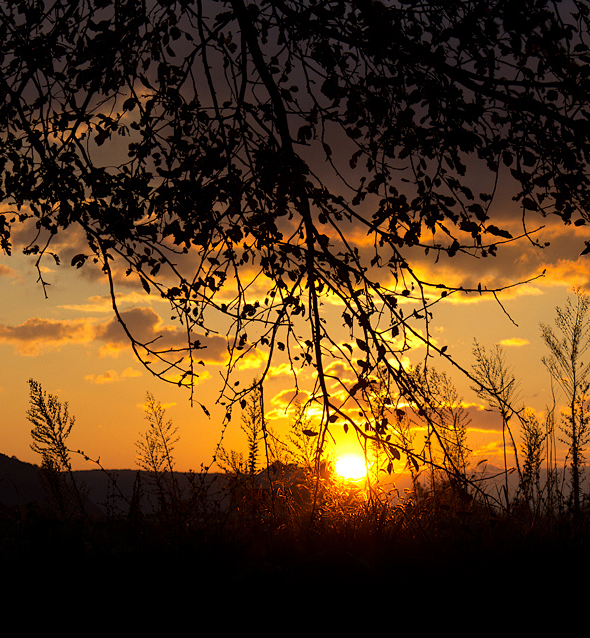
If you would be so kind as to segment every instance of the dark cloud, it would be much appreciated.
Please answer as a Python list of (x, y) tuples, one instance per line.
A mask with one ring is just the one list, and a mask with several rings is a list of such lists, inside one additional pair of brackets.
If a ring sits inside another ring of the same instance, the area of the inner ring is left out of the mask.
[[(102, 343), (101, 354), (115, 356), (120, 352), (131, 347), (130, 341), (121, 324), (114, 318), (104, 323), (97, 323), (95, 319), (53, 320), (38, 318), (31, 318), (19, 325), (0, 325), (0, 342), (13, 344), (21, 355), (36, 356), (45, 350), (59, 348), (65, 345), (74, 344), (88, 345), (97, 341)], [(121, 317), (135, 340), (142, 344), (151, 344), (157, 350), (181, 349), (186, 346), (186, 332), (181, 326), (165, 325), (162, 319), (151, 307), (140, 307), (121, 312)], [(200, 343), (201, 348), (194, 353), (196, 359), (204, 362), (216, 364), (224, 363), (227, 359), (227, 341), (224, 337), (213, 335), (207, 336), (196, 334), (192, 338)]]
[(35, 356), (39, 354), (41, 350), (58, 348), (64, 345), (90, 342), (93, 336), (90, 324), (84, 320), (65, 321), (31, 318), (17, 326), (0, 325), (0, 342), (11, 343), (22, 355)]
[[(186, 348), (187, 343), (187, 334), (183, 327), (164, 324), (160, 316), (151, 307), (140, 307), (121, 312), (121, 318), (134, 339), (141, 344), (152, 344), (149, 346), (157, 350), (178, 349)], [(106, 347), (102, 350), (102, 354), (117, 354), (120, 350), (130, 348), (129, 338), (122, 326), (117, 319), (113, 319), (96, 328), (96, 338), (104, 343)], [(201, 348), (194, 353), (195, 359), (210, 363), (223, 363), (227, 358), (227, 339), (216, 335), (206, 336), (197, 334), (192, 337), (193, 341), (197, 341)]]

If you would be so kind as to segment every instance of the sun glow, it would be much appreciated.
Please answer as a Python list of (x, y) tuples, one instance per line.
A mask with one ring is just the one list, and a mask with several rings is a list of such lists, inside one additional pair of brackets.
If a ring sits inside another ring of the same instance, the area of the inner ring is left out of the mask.
[(360, 480), (366, 477), (367, 471), (366, 465), (363, 456), (351, 453), (340, 456), (336, 461), (335, 468), (336, 473), (343, 478), (349, 480)]

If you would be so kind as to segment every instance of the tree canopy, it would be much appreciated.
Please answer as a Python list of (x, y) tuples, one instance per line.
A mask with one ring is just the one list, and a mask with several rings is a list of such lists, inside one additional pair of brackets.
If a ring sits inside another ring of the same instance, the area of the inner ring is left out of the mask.
[[(313, 397), (324, 406), (324, 430), (337, 419), (377, 437), (375, 424), (359, 425), (331, 398), (326, 384), (327, 360), (340, 357), (355, 371), (357, 382), (347, 389), (352, 402), (368, 388), (379, 365), (399, 394), (426, 402), (399, 360), (413, 338), (436, 350), (427, 330), (432, 306), (445, 296), (462, 292), (441, 281), (424, 281), (411, 264), (417, 252), (493, 258), (503, 243), (519, 240), (493, 209), (500, 181), (510, 189), (525, 241), (535, 241), (534, 224), (548, 214), (578, 225), (590, 219), (588, 160), (590, 155), (589, 4), (586, 0), (555, 2), (540, 0), (341, 1), (147, 0), (56, 0), (47, 3), (7, 0), (0, 6), (0, 241), (5, 252), (11, 252), (11, 226), (32, 219), (39, 234), (25, 250), (42, 258), (51, 254), (52, 240), (71, 227), (83, 231), (87, 247), (70, 261), (75, 268), (88, 267), (87, 260), (98, 262), (109, 278), (114, 308), (138, 356), (154, 374), (191, 387), (208, 337), (216, 332), (227, 338), (229, 354), (224, 401), (244, 400), (230, 381), (237, 361), (254, 348), (265, 353), (267, 371), (276, 354), (288, 355), (292, 367), (312, 366), (317, 373)], [(115, 266), (120, 264), (146, 288), (168, 299), (187, 333), (184, 347), (159, 347), (158, 342), (141, 343), (117, 308)], [(337, 340), (324, 308), (337, 303), (350, 342)]]

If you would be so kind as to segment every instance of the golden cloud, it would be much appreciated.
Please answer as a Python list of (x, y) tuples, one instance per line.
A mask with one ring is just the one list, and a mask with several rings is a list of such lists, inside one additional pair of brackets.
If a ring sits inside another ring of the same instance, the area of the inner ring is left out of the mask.
[[(186, 332), (183, 327), (166, 325), (158, 314), (151, 307), (140, 307), (121, 312), (121, 317), (128, 330), (140, 344), (150, 344), (154, 348), (160, 350), (167, 350), (182, 349), (186, 347)], [(116, 356), (122, 351), (127, 350), (131, 347), (129, 339), (118, 319), (114, 318), (97, 328), (95, 338), (104, 343), (100, 350), (101, 356)], [(201, 348), (193, 353), (196, 359), (213, 364), (224, 364), (227, 360), (227, 339), (217, 335), (194, 335), (194, 340), (198, 342)]]
[(309, 398), (309, 394), (305, 391), (299, 391), (295, 389), (290, 389), (286, 390), (283, 390), (276, 395), (270, 400), (272, 404), (285, 407), (291, 404), (299, 403), (304, 404)]
[(512, 337), (514, 338), (509, 338), (501, 340), (498, 345), (509, 347), (521, 347), (530, 344), (530, 340), (516, 337)]
[[(173, 407), (177, 405), (177, 403), (175, 402), (158, 402), (161, 408), (165, 410), (166, 410)], [(138, 404), (137, 404), (136, 408), (137, 407), (143, 411), (150, 411), (150, 404), (147, 400), (146, 402)]]
[(571, 289), (579, 287), (588, 289), (590, 286), (590, 262), (587, 262), (585, 258), (581, 258), (575, 261), (561, 259), (553, 264), (547, 265), (545, 277), (543, 279), (543, 284), (547, 286), (566, 286)]
[[(60, 308), (80, 312), (105, 313), (113, 313), (112, 299), (110, 295), (95, 295), (88, 298), (88, 302), (81, 304), (68, 304), (59, 306)], [(116, 295), (117, 306), (121, 308), (129, 303), (134, 305), (151, 303), (154, 301), (162, 301), (168, 304), (168, 301), (159, 297), (151, 296), (143, 292), (132, 291), (128, 293), (120, 293)]]
[(246, 352), (236, 360), (235, 364), (238, 371), (253, 370), (257, 370), (267, 363), (269, 357), (264, 353), (255, 349), (251, 349)]
[(301, 371), (301, 369), (293, 367), (291, 363), (283, 362), (278, 365), (274, 366), (270, 366), (268, 372), (267, 377), (274, 377), (287, 375), (292, 377), (298, 375)]
[(83, 378), (88, 382), (101, 385), (104, 384), (119, 382), (127, 378), (134, 378), (142, 376), (142, 371), (129, 367), (127, 367), (120, 375), (114, 370), (109, 370), (101, 374), (96, 375), (92, 374), (87, 375)]
[(118, 374), (115, 370), (109, 370), (104, 373), (98, 375), (90, 374), (85, 376), (84, 379), (89, 382), (101, 385), (111, 383), (117, 382), (121, 380)]
[(12, 268), (9, 267), (3, 264), (0, 264), (0, 277), (7, 277), (16, 279), (20, 279), (20, 276), (18, 272)]
[(122, 372), (121, 377), (124, 378), (134, 378), (139, 377), (143, 375), (142, 371), (129, 367), (128, 367)]

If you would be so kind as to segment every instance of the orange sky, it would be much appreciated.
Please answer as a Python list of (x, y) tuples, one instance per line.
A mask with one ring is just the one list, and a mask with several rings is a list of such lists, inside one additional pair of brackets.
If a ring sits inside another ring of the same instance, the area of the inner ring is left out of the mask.
[[(0, 399), (2, 407), (1, 452), (32, 463), (40, 460), (30, 449), (30, 425), (26, 418), (29, 377), (41, 383), (45, 390), (68, 402), (76, 421), (69, 443), (110, 469), (135, 467), (135, 444), (145, 427), (142, 405), (148, 390), (167, 408), (167, 415), (179, 428), (181, 438), (175, 453), (179, 470), (199, 469), (202, 464), (209, 465), (220, 439), (224, 409), (216, 404), (227, 359), (227, 343), (223, 332), (201, 339), (207, 348), (197, 354), (205, 362), (194, 396), (212, 413), (209, 419), (199, 407), (191, 407), (187, 391), (154, 379), (134, 356), (126, 337), (114, 318), (107, 283), (99, 268), (88, 262), (79, 270), (69, 265), (73, 256), (85, 251), (85, 237), (71, 229), (56, 238), (51, 249), (60, 255), (60, 267), (48, 256), (42, 262), (43, 276), (50, 284), (46, 300), (35, 266), (35, 257), (21, 255), (19, 250), (33, 238), (31, 226), (13, 228), (14, 256), (0, 258), (0, 285), (4, 302), (0, 312)], [(541, 412), (546, 407), (549, 378), (540, 361), (545, 351), (540, 336), (539, 321), (552, 322), (556, 305), (562, 305), (574, 285), (590, 290), (588, 257), (578, 258), (590, 230), (532, 217), (529, 229), (537, 242), (551, 245), (541, 250), (526, 239), (500, 247), (498, 258), (475, 259), (459, 254), (451, 259), (443, 255), (438, 262), (416, 250), (406, 255), (415, 272), (424, 280), (454, 286), (496, 288), (535, 278), (545, 270), (545, 277), (505, 291), (500, 296), (504, 309), (490, 296), (453, 294), (434, 307), (431, 338), (449, 352), (466, 369), (474, 363), (471, 353), (474, 337), (487, 349), (501, 343), (520, 383), (522, 401)], [(125, 269), (115, 270), (119, 307), (138, 338), (145, 343), (158, 336), (162, 345), (183, 345), (185, 336), (171, 317), (169, 306), (158, 294), (148, 296), (138, 281), (126, 278)], [(439, 361), (430, 360), (430, 364), (451, 374), (472, 416), (474, 461), (484, 457), (493, 462), (501, 439), (498, 416), (486, 412), (461, 374)], [(280, 434), (292, 420), (294, 378), (285, 358), (274, 361), (265, 386), (267, 417)], [(522, 232), (521, 212), (508, 190), (509, 176), (501, 175), (491, 221), (519, 236)], [(95, 161), (113, 163), (126, 158), (126, 145), (116, 136), (100, 147), (89, 141)], [(245, 358), (240, 367), (238, 379), (247, 387), (267, 363), (260, 351)], [(244, 440), (238, 413), (224, 434), (224, 446), (243, 450)], [(342, 327), (341, 311), (325, 299), (325, 308), (335, 339), (351, 340)], [(351, 224), (342, 231), (366, 255), (372, 249), (363, 229)], [(493, 176), (475, 169), (468, 177), (476, 180), (479, 190), (492, 189)], [(321, 155), (310, 145), (308, 159), (329, 183), (336, 178), (323, 174)], [(336, 432), (340, 447), (356, 448), (355, 437)], [(199, 254), (188, 254), (180, 266), (188, 273)], [(309, 387), (310, 373), (302, 370), (297, 376), (301, 388)], [(409, 355), (408, 362), (419, 363), (425, 351), (419, 347)], [(73, 458), (75, 468), (94, 467), (80, 457)], [(252, 295), (265, 293), (263, 282), (252, 287)], [(336, 376), (345, 381), (349, 372), (340, 365)], [(346, 159), (350, 155), (340, 139), (339, 154)], [(360, 207), (370, 209), (369, 197)], [(344, 159), (344, 174), (351, 170)]]
[[(41, 461), (30, 449), (30, 425), (25, 416), (28, 408), (28, 378), (34, 378), (47, 391), (69, 402), (70, 412), (77, 418), (69, 443), (110, 469), (135, 468), (135, 444), (145, 427), (142, 405), (148, 390), (167, 408), (167, 415), (179, 428), (180, 440), (175, 453), (178, 470), (199, 469), (201, 464), (209, 465), (220, 438), (223, 409), (215, 404), (226, 359), (226, 342), (222, 335), (210, 337), (202, 354), (205, 364), (194, 396), (212, 412), (209, 419), (198, 406), (191, 408), (187, 391), (152, 378), (134, 356), (112, 313), (106, 282), (98, 269), (89, 264), (78, 270), (69, 266), (71, 257), (81, 251), (81, 238), (71, 231), (54, 246), (64, 265), (57, 266), (49, 257), (43, 261), (44, 276), (50, 284), (47, 300), (37, 279), (34, 257), (21, 255), (17, 249), (26, 241), (26, 229), (15, 229), (13, 257), (0, 257), (0, 284), (3, 301), (0, 312), (0, 396), (1, 408), (0, 451), (28, 462)], [(529, 279), (545, 271), (545, 276), (531, 283), (508, 289), (499, 297), (503, 308), (490, 295), (453, 295), (435, 306), (431, 334), (466, 369), (474, 363), (471, 353), (474, 337), (488, 349), (501, 343), (519, 381), (521, 402), (541, 412), (550, 400), (549, 377), (540, 360), (545, 353), (538, 322), (553, 323), (556, 305), (562, 305), (575, 285), (590, 292), (589, 257), (578, 257), (590, 232), (584, 227), (567, 227), (540, 219), (546, 226), (535, 236), (551, 245), (540, 251), (526, 239), (503, 247), (497, 257), (476, 260), (461, 256), (434, 264), (421, 254), (412, 255), (412, 264), (425, 278), (453, 285), (498, 287)], [(138, 283), (119, 278), (119, 303), (131, 325), (145, 339), (159, 335), (169, 344), (181, 343), (183, 335), (171, 318), (168, 304), (157, 296), (148, 296)], [(473, 449), (472, 464), (484, 458), (499, 464), (500, 418), (486, 410), (461, 374), (448, 368), (442, 360), (430, 360), (430, 365), (450, 373), (472, 416), (470, 443)], [(286, 411), (288, 401), (293, 397), (293, 374), (284, 360), (275, 361), (264, 389), (270, 426), (284, 433), (294, 410)], [(261, 371), (266, 360), (259, 354), (246, 358), (238, 377), (247, 386)], [(227, 448), (243, 449), (245, 442), (237, 412), (222, 441)], [(328, 316), (334, 315), (334, 335), (346, 341), (339, 312), (332, 312), (326, 299)], [(340, 448), (355, 448), (354, 435), (336, 432)], [(76, 455), (73, 466), (78, 469), (95, 467)], [(419, 348), (409, 356), (414, 364), (419, 362), (424, 350)], [(309, 373), (297, 373), (301, 387), (305, 389)], [(337, 372), (341, 380), (348, 373), (342, 366)]]

